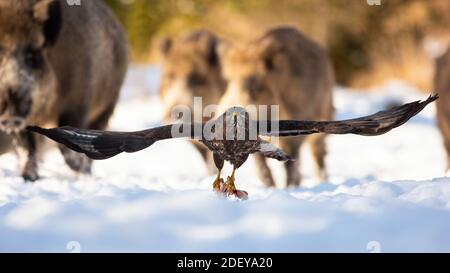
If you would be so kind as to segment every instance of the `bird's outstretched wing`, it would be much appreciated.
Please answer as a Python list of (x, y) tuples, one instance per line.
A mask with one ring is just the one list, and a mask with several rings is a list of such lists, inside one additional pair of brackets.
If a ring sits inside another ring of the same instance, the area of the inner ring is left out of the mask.
[(280, 120), (276, 129), (271, 127), (271, 121), (267, 121), (267, 130), (263, 131), (259, 131), (259, 135), (276, 136), (294, 136), (311, 134), (316, 133), (343, 134), (355, 134), (369, 136), (381, 135), (403, 124), (423, 109), (430, 103), (438, 99), (438, 95), (433, 95), (424, 101), (417, 101), (409, 103), (387, 110), (378, 112), (372, 115), (353, 119), (338, 121), (307, 121), (285, 120)]
[[(27, 127), (27, 130), (35, 132), (44, 135), (53, 140), (77, 152), (86, 154), (89, 157), (97, 160), (110, 158), (120, 153), (125, 152), (130, 153), (139, 151), (148, 147), (158, 140), (173, 138), (172, 130), (174, 125), (167, 125), (142, 131), (132, 132), (113, 132), (73, 128), (69, 126), (51, 129), (45, 129), (38, 127)], [(174, 137), (184, 137), (186, 135), (180, 134)]]

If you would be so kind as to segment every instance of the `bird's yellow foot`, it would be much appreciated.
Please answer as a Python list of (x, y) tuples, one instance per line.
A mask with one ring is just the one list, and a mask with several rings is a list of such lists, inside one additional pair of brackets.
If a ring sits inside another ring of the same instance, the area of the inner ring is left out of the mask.
[(227, 181), (224, 186), (224, 193), (228, 196), (234, 195), (235, 196), (240, 199), (247, 200), (248, 198), (248, 193), (245, 191), (236, 189), (234, 182), (235, 182), (234, 176), (234, 172), (233, 170), (233, 174), (227, 178)]
[(221, 178), (220, 177), (220, 173), (219, 173), (216, 179), (213, 184), (213, 188), (214, 192), (219, 193), (223, 193), (224, 191), (224, 184), (225, 184), (223, 179)]
[(229, 194), (233, 194), (236, 190), (236, 188), (234, 182), (234, 176), (228, 176), (227, 181), (225, 184), (225, 191)]

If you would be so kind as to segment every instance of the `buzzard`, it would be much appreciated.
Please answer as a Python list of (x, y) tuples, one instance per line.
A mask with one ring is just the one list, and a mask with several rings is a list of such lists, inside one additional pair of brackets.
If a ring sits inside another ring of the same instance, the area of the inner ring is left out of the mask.
[[(178, 123), (135, 132), (115, 132), (63, 127), (51, 129), (46, 129), (38, 127), (27, 127), (29, 131), (36, 132), (64, 145), (77, 152), (82, 153), (95, 160), (107, 159), (123, 152), (132, 153), (147, 148), (157, 141), (174, 138), (185, 137), (197, 139), (205, 145), (213, 154), (214, 162), (218, 170), (218, 174), (212, 188), (217, 192), (228, 196), (232, 195), (245, 200), (248, 196), (247, 192), (236, 189), (234, 176), (235, 172), (247, 159), (251, 153), (261, 153), (267, 157), (283, 161), (291, 160), (290, 156), (271, 143), (261, 138), (261, 136), (290, 137), (317, 133), (340, 134), (354, 134), (366, 136), (374, 136), (383, 134), (403, 124), (429, 104), (437, 99), (438, 95), (433, 95), (424, 101), (417, 101), (409, 103), (370, 115), (358, 118), (338, 121), (261, 120), (257, 121), (249, 118), (249, 113), (242, 107), (232, 107), (216, 119), (205, 123)], [(220, 176), (225, 160), (233, 165), (232, 175), (228, 177), (226, 183)]]

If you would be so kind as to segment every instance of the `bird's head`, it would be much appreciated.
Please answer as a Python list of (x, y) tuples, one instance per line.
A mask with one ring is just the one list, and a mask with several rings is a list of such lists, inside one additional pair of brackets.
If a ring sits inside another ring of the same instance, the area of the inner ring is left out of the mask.
[[(247, 140), (252, 137), (250, 125), (250, 119), (248, 111), (242, 107), (235, 106), (230, 108), (217, 119), (215, 131), (217, 133), (216, 136), (222, 136), (226, 140)], [(254, 138), (256, 139), (256, 127), (255, 130)]]
[(230, 125), (232, 124), (235, 126), (241, 125), (245, 124), (246, 118), (247, 120), (249, 119), (249, 115), (245, 108), (237, 106), (229, 108), (224, 114), (225, 115), (225, 119)]

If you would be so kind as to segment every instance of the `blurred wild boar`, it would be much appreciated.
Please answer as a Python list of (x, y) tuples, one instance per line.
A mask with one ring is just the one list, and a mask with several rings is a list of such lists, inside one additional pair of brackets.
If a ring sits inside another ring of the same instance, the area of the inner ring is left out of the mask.
[[(221, 65), (218, 53), (218, 48), (221, 41), (217, 36), (210, 32), (205, 30), (200, 30), (190, 33), (181, 39), (175, 42), (168, 38), (163, 41), (161, 45), (161, 50), (164, 56), (163, 71), (163, 75), (160, 92), (165, 111), (164, 118), (166, 122), (173, 122), (172, 117), (172, 111), (178, 106), (185, 106), (190, 108), (192, 114), (194, 113), (193, 108), (194, 97), (201, 97), (203, 106), (217, 104), (225, 90), (226, 84), (222, 76)], [(208, 158), (208, 150), (199, 142), (193, 140), (193, 143), (206, 161)], [(193, 114), (189, 119), (193, 121)], [(203, 118), (206, 122), (209, 118)], [(198, 113), (199, 116), (203, 113)]]
[[(326, 52), (318, 45), (296, 29), (289, 27), (279, 27), (269, 31), (259, 38), (249, 43), (242, 45), (224, 47), (221, 51), (224, 75), (228, 83), (227, 90), (220, 102), (221, 110), (233, 105), (240, 105), (244, 107), (251, 105), (267, 105), (270, 110), (270, 105), (279, 105), (279, 119), (311, 120), (329, 120), (333, 118), (332, 93), (334, 82), (334, 75), (331, 64)], [(280, 138), (280, 147), (296, 160), (285, 163), (287, 183), (288, 186), (296, 186), (300, 184), (301, 178), (299, 167), (299, 149), (305, 138)], [(325, 135), (317, 134), (309, 137), (314, 158), (317, 165), (317, 174), (320, 179), (326, 179), (324, 158), (326, 154)], [(268, 186), (275, 186), (273, 178), (264, 156), (256, 155), (256, 160), (262, 181)]]
[(450, 171), (450, 47), (444, 55), (437, 59), (436, 64), (434, 83), (436, 92), (438, 93), (440, 98), (437, 102), (437, 112), (438, 124), (442, 134), (444, 141), (444, 145), (446, 150), (447, 158), (447, 171)]
[[(105, 129), (115, 106), (128, 64), (128, 51), (126, 38), (123, 29), (111, 11), (99, 0), (82, 1), (80, 6), (69, 6), (65, 0), (0, 0), (0, 130), (15, 137), (28, 154), (27, 161), (23, 170), (24, 180), (33, 181), (38, 180), (37, 151), (41, 145), (34, 135), (23, 130), (28, 125), (51, 126), (69, 126), (97, 129)], [(81, 172), (90, 172), (91, 161), (82, 155), (77, 154), (61, 146), (60, 149), (66, 162), (73, 170)]]

